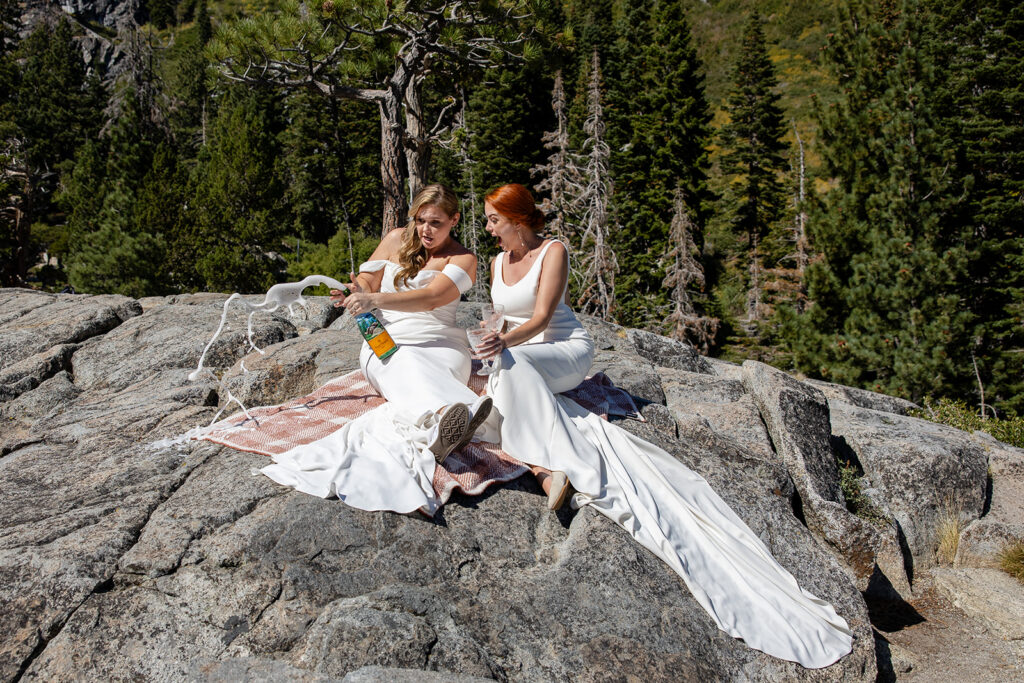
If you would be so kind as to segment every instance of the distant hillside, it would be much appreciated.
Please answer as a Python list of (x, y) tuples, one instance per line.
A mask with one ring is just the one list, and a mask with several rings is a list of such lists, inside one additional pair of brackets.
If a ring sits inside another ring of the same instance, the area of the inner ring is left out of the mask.
[(831, 102), (836, 96), (833, 79), (821, 59), (821, 53), (836, 17), (837, 3), (832, 1), (796, 0), (787, 3), (777, 0), (713, 0), (709, 2), (693, 1), (690, 11), (694, 44), (706, 68), (706, 88), (708, 101), (716, 108), (715, 123), (716, 129), (725, 119), (723, 106), (731, 86), (731, 74), (744, 25), (752, 10), (756, 9), (764, 19), (766, 36), (780, 85), (781, 104), (795, 122), (807, 149), (807, 161), (812, 172), (820, 165), (820, 157), (814, 150), (817, 128), (812, 97), (816, 96), (823, 102)]

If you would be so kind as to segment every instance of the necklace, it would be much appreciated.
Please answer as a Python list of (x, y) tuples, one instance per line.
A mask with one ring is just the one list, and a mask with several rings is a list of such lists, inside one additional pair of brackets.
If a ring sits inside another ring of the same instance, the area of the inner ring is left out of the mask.
[[(532, 259), (537, 248), (544, 240), (539, 240), (538, 244), (532, 247), (529, 247), (524, 240), (521, 232), (517, 231), (517, 234), (523, 247), (524, 251), (523, 255), (516, 260), (520, 261), (528, 259)], [(516, 255), (514, 249), (510, 249), (510, 257)]]

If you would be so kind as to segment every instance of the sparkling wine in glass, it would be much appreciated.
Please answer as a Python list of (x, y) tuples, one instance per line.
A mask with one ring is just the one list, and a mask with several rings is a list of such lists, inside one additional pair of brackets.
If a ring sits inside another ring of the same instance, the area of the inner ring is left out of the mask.
[(490, 331), (496, 333), (500, 332), (504, 324), (504, 306), (497, 304), (483, 304), (481, 307), (481, 317), (482, 319), (481, 326)]
[[(504, 306), (497, 304), (483, 304), (480, 308), (481, 318), (480, 327), (467, 329), (467, 337), (472, 348), (477, 354), (483, 343), (483, 337), (492, 333), (499, 333), (504, 325)], [(482, 366), (477, 374), (483, 376), (491, 374), (497, 370), (493, 358), (481, 360)]]

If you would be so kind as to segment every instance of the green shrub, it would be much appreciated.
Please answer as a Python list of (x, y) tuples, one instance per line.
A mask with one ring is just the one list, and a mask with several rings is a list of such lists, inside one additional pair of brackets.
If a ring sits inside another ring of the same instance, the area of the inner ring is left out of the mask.
[(982, 431), (1007, 444), (1024, 448), (1024, 417), (1002, 418), (983, 418), (963, 401), (942, 398), (937, 401), (926, 399), (923, 408), (910, 411), (912, 416), (930, 420), (934, 422), (947, 425), (967, 432)]
[(888, 517), (872, 503), (870, 499), (862, 493), (861, 484), (863, 477), (859, 469), (848, 460), (837, 460), (840, 477), (840, 487), (846, 501), (847, 509), (854, 514), (870, 522), (877, 524), (883, 524), (889, 521)]

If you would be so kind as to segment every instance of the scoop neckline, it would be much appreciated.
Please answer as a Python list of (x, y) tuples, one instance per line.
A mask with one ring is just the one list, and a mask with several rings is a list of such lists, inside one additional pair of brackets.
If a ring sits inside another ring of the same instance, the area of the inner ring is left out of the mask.
[[(534, 267), (544, 259), (538, 257), (523, 276), (514, 283), (510, 284), (506, 282), (504, 273), (505, 269), (503, 264), (500, 280), (503, 285), (510, 288), (516, 286), (525, 279), (532, 271)], [(549, 239), (542, 242), (541, 246), (542, 252), (553, 240)], [(503, 255), (508, 254), (507, 250)]]

